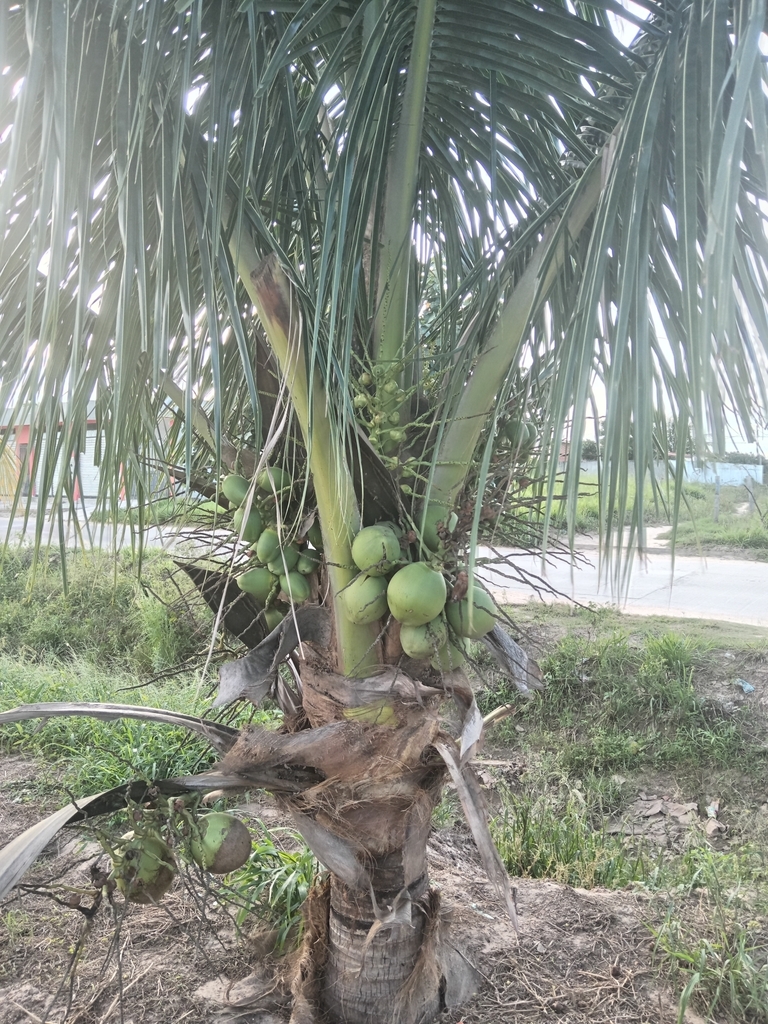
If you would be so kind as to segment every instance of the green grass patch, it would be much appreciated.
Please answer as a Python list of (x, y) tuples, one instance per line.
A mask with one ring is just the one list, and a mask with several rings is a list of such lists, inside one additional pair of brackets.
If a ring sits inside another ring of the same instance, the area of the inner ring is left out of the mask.
[[(704, 551), (714, 549), (727, 548), (736, 551), (742, 551), (751, 558), (761, 560), (768, 559), (768, 527), (757, 513), (735, 517), (722, 518), (717, 522), (701, 519), (694, 522), (683, 522), (677, 526), (676, 545), (680, 547), (695, 547)], [(658, 536), (663, 540), (672, 539), (672, 530)]]
[(727, 1014), (731, 1020), (746, 1024), (768, 1021), (768, 942), (765, 935), (756, 928), (741, 924), (738, 920), (721, 920), (707, 937), (671, 913), (656, 936), (656, 950), (663, 968), (674, 975), (678, 986), (683, 986), (679, 1004), (680, 1020), (687, 1020), (686, 1011), (691, 1003), (700, 1007), (707, 1015), (707, 1019), (722, 1019), (722, 1014)]
[(520, 701), (508, 681), (499, 680), (479, 693), (479, 705), (484, 715), (501, 703), (518, 703), (518, 714), (494, 734), (495, 743), (508, 742), (517, 723), (525, 727), (529, 745), (539, 752), (552, 752), (565, 775), (578, 779), (590, 773), (607, 773), (646, 768), (691, 768), (704, 764), (714, 767), (731, 767), (745, 760), (749, 752), (744, 736), (737, 723), (697, 695), (693, 683), (695, 664), (706, 656), (705, 643), (674, 633), (646, 636), (639, 645), (632, 645), (624, 634), (616, 633), (605, 638), (593, 639), (572, 635), (562, 639), (541, 663), (547, 687), (533, 702)]
[(732, 851), (717, 852), (696, 829), (689, 833), (687, 850), (679, 854), (651, 846), (640, 840), (606, 831), (606, 815), (611, 809), (602, 780), (593, 776), (578, 787), (563, 785), (556, 789), (540, 787), (528, 788), (521, 793), (502, 792), (502, 811), (492, 819), (491, 832), (509, 873), (517, 877), (550, 878), (572, 886), (622, 888), (631, 885), (650, 891), (685, 896), (698, 889), (717, 896), (728, 892), (731, 902), (752, 911), (768, 911), (768, 860), (763, 849), (747, 844)]
[[(489, 755), (502, 758), (511, 746), (522, 769), (513, 786), (502, 784), (491, 829), (505, 865), (516, 876), (551, 879), (579, 887), (633, 888), (648, 893), (657, 970), (668, 975), (680, 998), (680, 1022), (688, 1005), (708, 1019), (730, 1024), (768, 1021), (768, 860), (763, 819), (756, 807), (765, 800), (766, 754), (759, 704), (747, 701), (738, 712), (722, 698), (723, 683), (764, 665), (768, 643), (766, 630), (686, 620), (684, 630), (670, 630), (668, 620), (624, 616), (612, 609), (575, 609), (545, 605), (510, 609), (514, 618), (549, 652), (540, 659), (548, 689), (525, 702), (478, 649), (477, 657), (486, 680), (477, 697), (484, 714), (500, 704), (514, 703), (516, 714), (492, 729), (487, 746)], [(664, 841), (653, 830), (625, 836), (621, 822), (642, 789), (657, 793), (681, 792), (680, 800), (721, 798), (730, 833), (711, 843), (698, 823), (669, 830)], [(451, 806), (444, 800), (439, 819), (451, 820)], [(713, 680), (717, 699), (705, 697)]]
[[(721, 486), (718, 499), (714, 484), (685, 483), (682, 488), (676, 542), (683, 547), (696, 546), (703, 548), (725, 547), (746, 551), (752, 557), (768, 557), (768, 527), (763, 516), (768, 515), (768, 485), (754, 484), (753, 491), (758, 508), (747, 509), (749, 494), (744, 486)], [(581, 478), (573, 525), (577, 532), (594, 533), (600, 529), (602, 515), (596, 478), (586, 475)], [(645, 484), (643, 520), (646, 526), (662, 526), (670, 523), (674, 502), (674, 486), (662, 480), (656, 493), (649, 482)], [(635, 480), (628, 481), (626, 513), (623, 520), (624, 526), (631, 523), (636, 492)], [(568, 522), (565, 502), (561, 502), (553, 511), (554, 529), (566, 529)], [(660, 540), (669, 540), (672, 536), (672, 530), (660, 535)], [(613, 515), (613, 525), (618, 525), (619, 516), (617, 509)]]
[(100, 551), (68, 555), (65, 575), (58, 554), (34, 563), (31, 551), (23, 550), (6, 553), (0, 564), (0, 653), (33, 661), (87, 659), (104, 669), (115, 668), (146, 675), (169, 668), (198, 653), (209, 634), (212, 620), (207, 607), (186, 582), (183, 600), (172, 581), (173, 561), (164, 553), (146, 552), (141, 585), (137, 579), (135, 567), (127, 553), (116, 558)]
[[(57, 783), (79, 794), (97, 792), (136, 778), (155, 779), (204, 771), (215, 759), (211, 747), (184, 729), (132, 720), (99, 721), (83, 717), (61, 717), (14, 724), (0, 728), (0, 751), (7, 753), (25, 753), (40, 759), (47, 766), (42, 781), (50, 781), (50, 773), (54, 774)], [(0, 660), (0, 711), (20, 705), (45, 701), (116, 702), (163, 708), (189, 714), (204, 714), (209, 702), (192, 677), (163, 686), (151, 685), (127, 692), (120, 692), (121, 686), (131, 686), (131, 677), (99, 673), (90, 665), (81, 661), (44, 665), (22, 662), (4, 655)]]
[[(0, 726), (0, 752), (29, 754), (45, 764), (40, 783), (48, 786), (53, 774), (56, 784), (80, 794), (96, 792), (139, 777), (148, 780), (198, 773), (207, 769), (218, 757), (209, 745), (184, 728), (126, 719), (105, 722), (86, 717), (59, 717)], [(210, 716), (209, 687), (191, 675), (176, 677), (172, 683), (146, 685), (136, 690), (131, 676), (98, 673), (91, 664), (80, 661), (46, 665), (26, 663), (0, 655), (0, 711), (24, 704), (55, 701), (127, 703), (202, 716)], [(276, 709), (262, 709), (242, 714), (252, 720), (273, 726), (282, 716)]]

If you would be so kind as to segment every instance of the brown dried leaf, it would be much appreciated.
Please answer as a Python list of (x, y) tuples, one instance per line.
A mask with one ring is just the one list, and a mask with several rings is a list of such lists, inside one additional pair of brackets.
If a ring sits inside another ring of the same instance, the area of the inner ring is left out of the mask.
[(493, 842), (488, 825), (484, 802), (479, 784), (470, 766), (466, 763), (462, 768), (455, 742), (447, 737), (435, 740), (434, 746), (445, 762), (460, 798), (466, 819), (471, 830), (486, 873), (505, 903), (511, 921), (516, 932), (518, 931), (517, 914), (510, 879)]

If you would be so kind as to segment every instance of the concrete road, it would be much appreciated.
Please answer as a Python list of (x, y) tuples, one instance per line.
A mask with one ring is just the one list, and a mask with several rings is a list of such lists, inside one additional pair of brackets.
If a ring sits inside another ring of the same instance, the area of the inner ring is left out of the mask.
[[(636, 558), (626, 594), (617, 593), (606, 580), (599, 577), (597, 551), (591, 548), (579, 552), (589, 562), (572, 566), (563, 562), (543, 569), (538, 557), (511, 552), (504, 552), (517, 571), (541, 576), (565, 597), (539, 594), (544, 600), (554, 601), (572, 598), (584, 604), (614, 605), (627, 613), (710, 619), (737, 622), (768, 627), (768, 563), (737, 559), (709, 558), (677, 555), (673, 563), (668, 550), (654, 548), (642, 563)], [(497, 597), (509, 603), (524, 603), (532, 599), (531, 587), (510, 578), (512, 571), (506, 564), (484, 566), (480, 574)]]

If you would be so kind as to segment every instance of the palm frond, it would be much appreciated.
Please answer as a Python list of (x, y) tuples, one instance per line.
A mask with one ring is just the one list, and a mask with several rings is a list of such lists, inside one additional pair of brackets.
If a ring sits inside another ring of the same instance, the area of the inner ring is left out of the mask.
[[(387, 309), (381, 286), (387, 272), (380, 245), (393, 190), (391, 157), (401, 128), (418, 3), (316, 0), (269, 5), (222, 3), (40, 3), (3, 6), (9, 48), (0, 97), (0, 205), (8, 221), (0, 252), (0, 401), (11, 424), (30, 423), (41, 489), (60, 505), (74, 499), (69, 456), (82, 445), (86, 413), (96, 420), (102, 504), (143, 501), (153, 485), (150, 460), (183, 465), (186, 477), (215, 481), (221, 464), (259, 456), (268, 435), (274, 456), (304, 473), (303, 436), (294, 421), (237, 261), (246, 239), (258, 258), (273, 257), (286, 273), (301, 313), (303, 360), (343, 462), (362, 462), (355, 397), (360, 375), (371, 370)], [(418, 162), (396, 212), (412, 228), (406, 290), (393, 316), (402, 327), (396, 408), (406, 443), (383, 441), (379, 464), (410, 515), (414, 489), (399, 475), (405, 460), (416, 459), (420, 478), (453, 492), (471, 476), (481, 498), (490, 467), (493, 424), (521, 400), (520, 376), (548, 382), (539, 395), (543, 471), (552, 494), (563, 434), (571, 438), (566, 488), (575, 502), (579, 445), (596, 390), (605, 406), (603, 517), (609, 524), (628, 502), (627, 446), (631, 438), (639, 473), (652, 472), (662, 419), (673, 416), (679, 438), (693, 437), (698, 450), (722, 448), (731, 422), (750, 437), (766, 405), (764, 334), (766, 126), (762, 0), (704, 4), (649, 0), (631, 15), (613, 3), (438, 0), (434, 12)], [(495, 332), (503, 336), (503, 360), (457, 456), (448, 442), (467, 409), (467, 379), (476, 374)], [(564, 233), (585, 172), (597, 159), (604, 169), (595, 206), (572, 235)], [(532, 299), (509, 328), (504, 313), (537, 248), (542, 260)], [(639, 28), (636, 42), (625, 47), (610, 26), (616, 14)], [(642, 488), (637, 489), (630, 533), (642, 545)], [(541, 252), (542, 233), (561, 219), (551, 248)], [(357, 472), (357, 502), (365, 504), (363, 476)], [(449, 483), (438, 479), (452, 461), (457, 467)]]

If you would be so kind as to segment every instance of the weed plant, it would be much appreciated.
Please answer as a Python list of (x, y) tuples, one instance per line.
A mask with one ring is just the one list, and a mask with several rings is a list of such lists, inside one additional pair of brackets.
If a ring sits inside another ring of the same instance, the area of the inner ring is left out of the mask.
[(679, 1004), (679, 1020), (687, 1019), (688, 1006), (692, 1003), (704, 1011), (709, 1019), (727, 1018), (745, 1024), (766, 1024), (768, 1020), (768, 931), (764, 922), (753, 916), (754, 909), (740, 898), (740, 886), (728, 889), (716, 864), (711, 861), (703, 866), (701, 874), (708, 897), (696, 922), (688, 921), (674, 902), (670, 904), (661, 926), (653, 930), (655, 940), (654, 953), (659, 964), (682, 988)]
[[(578, 779), (589, 773), (608, 773), (647, 767), (688, 768), (705, 760), (712, 766), (732, 766), (745, 757), (745, 742), (737, 723), (696, 695), (693, 683), (694, 665), (706, 654), (703, 643), (671, 633), (658, 637), (646, 637), (641, 647), (633, 647), (621, 633), (597, 641), (575, 636), (565, 638), (541, 664), (548, 688), (534, 703), (521, 704), (518, 719), (529, 727), (533, 744), (545, 749), (556, 741), (559, 764), (564, 773)], [(487, 691), (481, 695), (481, 709), (485, 713), (511, 695)]]
[[(84, 717), (49, 718), (43, 725), (37, 721), (14, 724), (0, 728), (0, 752), (23, 753), (39, 758), (64, 786), (79, 794), (96, 792), (135, 778), (152, 779), (204, 771), (214, 760), (210, 747), (184, 729), (124, 719), (106, 722)], [(43, 701), (119, 702), (161, 707), (190, 714), (204, 714), (207, 702), (193, 678), (162, 687), (151, 685), (126, 693), (119, 693), (120, 688), (135, 681), (129, 677), (97, 672), (90, 664), (81, 661), (43, 665), (21, 662), (3, 655), (0, 659), (0, 710)]]
[(249, 860), (242, 868), (228, 876), (228, 892), (238, 907), (235, 923), (242, 925), (249, 913), (255, 912), (274, 928), (276, 933), (275, 948), (282, 953), (288, 944), (296, 945), (300, 939), (303, 921), (301, 908), (319, 871), (319, 865), (299, 834), (289, 828), (277, 828), (271, 831), (259, 820), (257, 825), (261, 833), (260, 839), (255, 842)]
[[(765, 756), (741, 728), (739, 717), (702, 698), (693, 684), (712, 651), (704, 633), (694, 637), (668, 632), (629, 637), (615, 630), (602, 636), (615, 623), (607, 614), (581, 617), (587, 636), (565, 636), (541, 662), (548, 688), (533, 701), (522, 701), (508, 683), (482, 663), (489, 680), (477, 695), (483, 714), (504, 703), (515, 703), (518, 714), (493, 730), (494, 747), (515, 744), (528, 768), (513, 787), (500, 790), (500, 807), (490, 827), (505, 865), (512, 875), (554, 879), (575, 886), (631, 887), (648, 893), (655, 908), (655, 948), (659, 969), (671, 974), (680, 996), (679, 1024), (689, 1006), (723, 1024), (767, 1024), (768, 1015), (768, 858), (764, 846), (734, 831), (726, 848), (716, 850), (696, 826), (666, 848), (639, 837), (613, 833), (606, 819), (620, 817), (638, 774), (671, 776), (678, 784), (688, 779), (696, 786), (729, 773), (765, 783)], [(692, 921), (691, 894), (696, 894), (696, 919)]]

